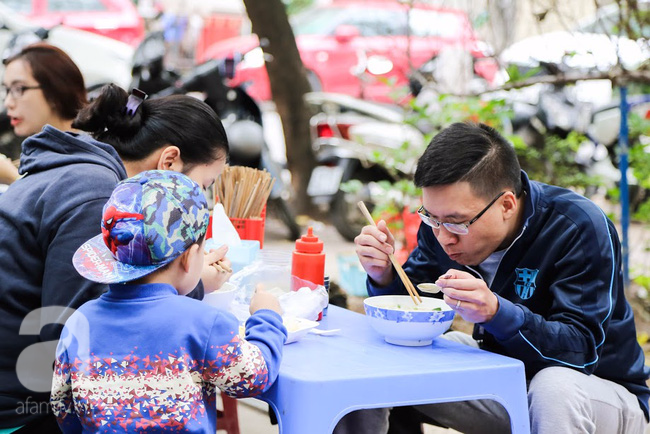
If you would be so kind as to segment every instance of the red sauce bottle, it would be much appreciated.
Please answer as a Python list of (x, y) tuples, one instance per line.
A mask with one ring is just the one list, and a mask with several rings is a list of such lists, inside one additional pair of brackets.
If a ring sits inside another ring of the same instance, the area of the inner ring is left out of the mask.
[[(315, 284), (324, 285), (324, 277), (325, 255), (323, 252), (323, 243), (318, 237), (313, 234), (313, 228), (308, 226), (308, 232), (295, 242), (295, 249), (292, 255), (292, 262), (291, 271), (292, 275)], [(296, 290), (300, 288), (292, 288), (292, 290)]]

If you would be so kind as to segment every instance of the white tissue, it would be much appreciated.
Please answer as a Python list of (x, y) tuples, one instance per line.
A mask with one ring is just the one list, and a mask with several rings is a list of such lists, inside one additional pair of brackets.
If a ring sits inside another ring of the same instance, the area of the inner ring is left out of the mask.
[(290, 291), (278, 297), (279, 302), (283, 311), (283, 315), (306, 319), (314, 321), (318, 318), (319, 314), (328, 305), (328, 295), (324, 287), (319, 285), (314, 291), (307, 287), (303, 287), (296, 291)]
[(217, 202), (214, 206), (212, 220), (212, 238), (214, 241), (215, 245), (219, 246), (224, 244), (230, 247), (239, 246), (241, 245), (241, 240), (235, 228), (225, 212), (223, 205)]

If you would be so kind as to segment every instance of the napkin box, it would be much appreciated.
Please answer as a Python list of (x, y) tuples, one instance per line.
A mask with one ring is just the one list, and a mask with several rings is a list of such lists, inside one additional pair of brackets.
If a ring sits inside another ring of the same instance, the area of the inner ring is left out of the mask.
[[(240, 245), (229, 246), (226, 256), (231, 262), (233, 273), (235, 273), (239, 271), (256, 260), (260, 250), (260, 242), (257, 240), (241, 240)], [(216, 249), (221, 246), (215, 244), (212, 238), (207, 240), (206, 241), (204, 247), (206, 252), (212, 249)]]

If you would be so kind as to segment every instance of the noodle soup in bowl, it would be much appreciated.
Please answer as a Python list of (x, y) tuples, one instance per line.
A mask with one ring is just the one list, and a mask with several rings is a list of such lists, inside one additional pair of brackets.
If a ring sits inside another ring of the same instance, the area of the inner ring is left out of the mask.
[(453, 320), (455, 313), (442, 299), (426, 297), (421, 297), (422, 303), (415, 305), (409, 295), (384, 295), (369, 297), (364, 300), (364, 309), (369, 322), (373, 329), (383, 336), (386, 342), (397, 345), (412, 346), (421, 346), (430, 345), (434, 339), (448, 330)]

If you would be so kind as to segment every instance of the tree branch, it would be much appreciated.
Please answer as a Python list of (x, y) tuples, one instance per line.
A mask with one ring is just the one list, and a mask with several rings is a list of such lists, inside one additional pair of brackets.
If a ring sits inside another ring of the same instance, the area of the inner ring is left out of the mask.
[[(561, 85), (574, 84), (578, 81), (591, 80), (601, 80), (606, 79), (611, 80), (614, 86), (626, 84), (632, 82), (650, 84), (650, 70), (638, 70), (630, 71), (619, 68), (614, 68), (609, 71), (584, 73), (580, 71), (572, 71), (556, 75), (548, 75), (533, 77), (521, 81), (505, 84), (496, 90), (506, 90), (517, 89), (541, 83), (546, 84)], [(494, 92), (494, 89), (489, 90)]]

